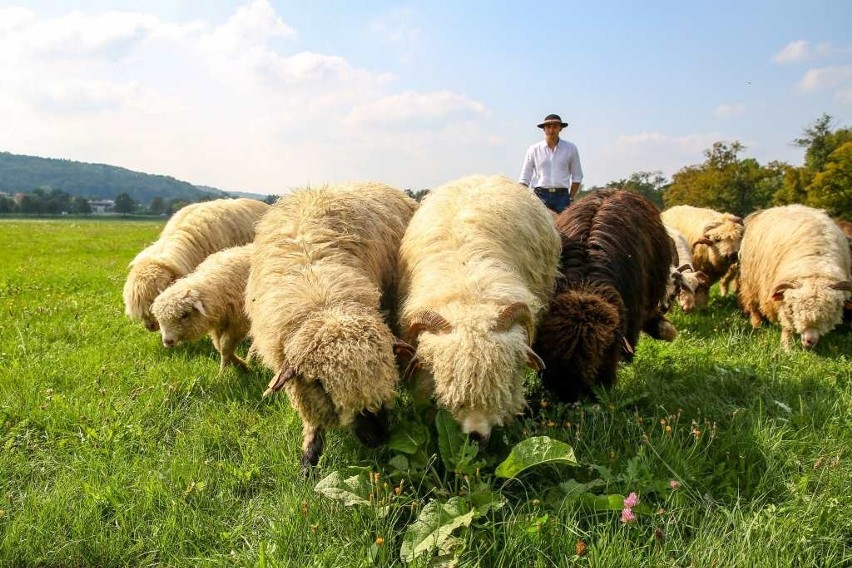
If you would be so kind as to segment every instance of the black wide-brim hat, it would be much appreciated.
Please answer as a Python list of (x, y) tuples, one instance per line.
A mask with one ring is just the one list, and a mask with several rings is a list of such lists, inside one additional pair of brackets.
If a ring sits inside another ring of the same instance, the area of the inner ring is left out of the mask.
[(562, 121), (561, 117), (556, 114), (548, 114), (542, 122), (537, 125), (538, 127), (543, 129), (546, 125), (551, 124), (558, 124), (563, 128), (569, 125), (567, 123)]

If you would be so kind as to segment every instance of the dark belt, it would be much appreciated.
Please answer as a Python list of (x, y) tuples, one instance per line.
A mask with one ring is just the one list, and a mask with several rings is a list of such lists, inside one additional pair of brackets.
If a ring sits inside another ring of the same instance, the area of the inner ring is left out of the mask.
[(535, 187), (534, 189), (535, 191), (539, 191), (551, 193), (560, 193), (564, 191), (569, 191), (568, 188), (561, 188), (557, 187), (555, 188), (539, 187)]

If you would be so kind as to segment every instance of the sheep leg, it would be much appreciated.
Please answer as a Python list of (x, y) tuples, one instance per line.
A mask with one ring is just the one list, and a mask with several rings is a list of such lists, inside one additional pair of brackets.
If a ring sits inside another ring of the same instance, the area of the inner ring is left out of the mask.
[(781, 344), (784, 351), (789, 352), (791, 348), (791, 339), (793, 334), (792, 331), (786, 328), (782, 328), (781, 337)]
[(643, 331), (652, 337), (656, 339), (667, 341), (672, 341), (676, 336), (677, 332), (675, 327), (660, 313), (656, 313), (643, 324)]
[(302, 454), (300, 462), (302, 472), (306, 477), (310, 475), (313, 469), (317, 464), (323, 450), (324, 444), (324, 428), (312, 425), (306, 422), (303, 426), (303, 433)]
[(729, 269), (720, 280), (720, 294), (726, 297), (729, 293), (738, 288), (737, 283), (738, 272), (739, 272), (737, 263), (730, 265)]
[(235, 353), (236, 348), (239, 343), (240, 339), (224, 331), (219, 337), (220, 355), (221, 355), (220, 372), (224, 371), (225, 368), (229, 362), (241, 370), (246, 372), (249, 370), (246, 362)]
[(757, 310), (750, 311), (750, 322), (753, 328), (759, 328), (762, 322), (762, 319), (760, 315)]

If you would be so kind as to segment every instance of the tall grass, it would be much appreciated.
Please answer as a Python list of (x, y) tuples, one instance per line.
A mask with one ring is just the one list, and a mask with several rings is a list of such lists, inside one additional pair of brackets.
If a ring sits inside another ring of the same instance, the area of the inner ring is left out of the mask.
[[(465, 489), (476, 480), (435, 481), (411, 476), (405, 481), (415, 501), (383, 512), (376, 507), (346, 507), (317, 495), (298, 469), (300, 422), (284, 396), (260, 398), (270, 374), (257, 363), (249, 374), (230, 369), (218, 375), (218, 357), (208, 340), (166, 351), (157, 336), (124, 318), (121, 291), (128, 261), (157, 235), (163, 224), (153, 221), (0, 221), (0, 566), (401, 566), (399, 551), (404, 532), (428, 498)], [(842, 566), (852, 562), (852, 332), (839, 329), (821, 340), (815, 352), (781, 352), (779, 328), (752, 330), (732, 299), (714, 296), (705, 314), (672, 314), (680, 335), (671, 345), (642, 338), (634, 364), (620, 370), (619, 384), (594, 404), (555, 406), (530, 378), (531, 413), (495, 435), (485, 457), (532, 435), (547, 435), (573, 445), (581, 468), (546, 467), (497, 487), (490, 475), (492, 459), (481, 475), (506, 497), (506, 505), (455, 533), (461, 542), (452, 561), (462, 566)], [(637, 491), (650, 512), (631, 524), (620, 523), (618, 512), (590, 510), (560, 498), (554, 487), (571, 479), (598, 482), (603, 493)], [(323, 473), (359, 464), (384, 472), (390, 451), (363, 449), (349, 432), (331, 432), (320, 466)], [(404, 396), (396, 408), (396, 421), (412, 412)]]

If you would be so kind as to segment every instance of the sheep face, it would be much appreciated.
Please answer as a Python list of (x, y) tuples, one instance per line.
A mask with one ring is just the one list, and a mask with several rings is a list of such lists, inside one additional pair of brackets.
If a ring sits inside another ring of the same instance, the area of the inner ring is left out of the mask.
[(705, 307), (709, 300), (709, 279), (704, 273), (700, 272), (688, 272), (683, 274), (682, 287), (678, 294), (678, 302), (684, 313), (690, 313), (696, 308), (701, 309)]
[(123, 294), (125, 306), (125, 314), (133, 320), (141, 321), (149, 331), (154, 332), (159, 331), (159, 324), (151, 312), (151, 306), (155, 299), (178, 278), (169, 268), (157, 262), (144, 260), (131, 268), (129, 276), (124, 285)]
[(286, 361), (298, 373), (287, 389), (306, 421), (324, 427), (350, 427), (365, 445), (374, 447), (386, 441), (389, 434), (389, 428), (386, 408), (391, 405), (396, 395), (397, 369), (393, 351), (394, 337), (378, 313), (358, 304), (330, 308), (306, 321), (286, 343), (284, 351)]
[(807, 280), (787, 281), (776, 284), (771, 293), (771, 300), (778, 303), (778, 315), (782, 330), (782, 347), (789, 349), (792, 332), (799, 333), (804, 348), (811, 349), (816, 345), (820, 337), (830, 331), (842, 321), (844, 304), (852, 288), (852, 281), (830, 282), (824, 279), (805, 279)]
[(544, 366), (541, 360), (529, 347), (534, 327), (531, 313), (526, 304), (518, 302), (498, 310), (484, 306), (481, 313), (459, 310), (456, 314), (457, 325), (453, 326), (446, 319), (434, 312), (414, 316), (409, 336), (417, 336), (417, 365), (429, 373), (430, 386), (437, 403), (451, 412), (464, 433), (481, 440), (487, 440), (493, 427), (502, 425), (524, 409), (525, 402), (523, 385), (528, 365), (538, 370)]
[(164, 347), (171, 347), (180, 342), (194, 341), (201, 338), (208, 333), (212, 326), (198, 291), (191, 289), (177, 289), (173, 287), (158, 296), (151, 306), (151, 313), (158, 323)]

